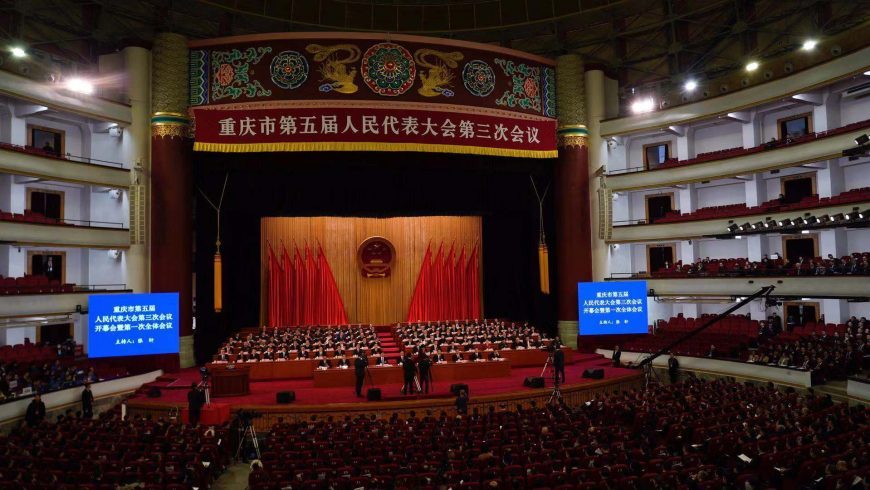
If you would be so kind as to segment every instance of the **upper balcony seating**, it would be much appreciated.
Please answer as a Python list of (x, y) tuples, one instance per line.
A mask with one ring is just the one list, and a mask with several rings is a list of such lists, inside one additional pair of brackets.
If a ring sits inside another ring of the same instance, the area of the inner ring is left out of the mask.
[(670, 211), (663, 217), (656, 220), (655, 224), (727, 218), (765, 214), (845, 204), (870, 200), (870, 186), (846, 191), (830, 198), (820, 198), (816, 195), (804, 197), (801, 201), (794, 203), (782, 204), (778, 198), (766, 202), (759, 206), (748, 207), (744, 204), (734, 204), (701, 208), (691, 213), (681, 214), (679, 210)]
[(796, 138), (789, 138), (782, 140), (766, 142), (751, 148), (738, 147), (702, 153), (693, 158), (685, 160), (679, 160), (675, 158), (670, 158), (658, 166), (648, 170), (652, 171), (675, 167), (695, 164), (747, 155), (774, 149), (797, 145), (819, 139), (844, 133), (863, 128), (870, 127), (870, 118), (838, 128), (827, 131), (812, 133)]
[(838, 259), (833, 257), (824, 258), (818, 257), (796, 263), (791, 263), (782, 258), (759, 261), (750, 261), (745, 258), (711, 259), (700, 259), (693, 264), (683, 264), (681, 260), (671, 266), (652, 272), (651, 277), (657, 278), (735, 277), (768, 276), (785, 276), (808, 275), (818, 276), (831, 275), (861, 275), (870, 274), (870, 252), (865, 252), (844, 256)]
[(49, 151), (34, 147), (18, 145), (2, 142), (0, 142), (0, 149), (13, 151), (38, 156), (57, 159), (68, 160), (65, 156), (53, 151)]
[(10, 221), (26, 223), (47, 224), (65, 226), (75, 226), (74, 224), (65, 222), (58, 219), (44, 216), (43, 214), (26, 209), (23, 214), (7, 212), (0, 210), (0, 221)]
[(75, 284), (63, 284), (58, 280), (39, 275), (26, 275), (23, 277), (4, 277), (0, 274), (0, 295), (31, 294), (70, 293), (75, 291)]
[[(737, 355), (750, 345), (754, 345), (758, 337), (759, 328), (759, 322), (740, 315), (732, 315), (709, 327), (705, 331), (675, 347), (672, 351), (678, 355), (702, 357), (710, 357), (711, 346), (715, 346), (715, 353), (712, 357), (723, 355)], [(666, 347), (687, 333), (701, 326), (714, 315), (702, 315), (699, 319), (685, 317), (679, 315), (668, 320), (659, 320), (654, 329), (654, 335), (639, 336), (630, 340), (623, 345), (623, 350), (633, 352), (655, 352)]]

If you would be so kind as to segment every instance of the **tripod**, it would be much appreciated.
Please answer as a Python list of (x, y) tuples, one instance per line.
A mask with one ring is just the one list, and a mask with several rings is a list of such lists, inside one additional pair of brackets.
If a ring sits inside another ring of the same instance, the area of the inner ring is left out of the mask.
[[(655, 370), (651, 362), (647, 362), (643, 364), (644, 376), (645, 381), (644, 384), (645, 388), (647, 388), (652, 384), (661, 384), (658, 374)], [(648, 356), (652, 358), (652, 355)]]
[(553, 351), (549, 351), (548, 356), (541, 373), (541, 377), (544, 377), (547, 367), (550, 366), (552, 370), (553, 378), (553, 389), (547, 401), (548, 405), (561, 403), (562, 399), (562, 396), (558, 374), (556, 367), (553, 361)]
[(239, 443), (235, 456), (235, 460), (239, 461), (242, 450), (249, 437), (250, 438), (258, 460), (261, 458), (257, 433), (252, 423), (243, 422), (243, 427), (239, 429), (240, 434)]

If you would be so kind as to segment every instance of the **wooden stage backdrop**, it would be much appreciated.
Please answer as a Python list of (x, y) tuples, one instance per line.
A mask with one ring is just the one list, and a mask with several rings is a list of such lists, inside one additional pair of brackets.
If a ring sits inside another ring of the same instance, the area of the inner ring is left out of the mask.
[[(268, 247), (270, 243), (278, 255), (283, 243), (292, 257), (294, 244), (303, 250), (306, 243), (315, 251), (319, 242), (332, 268), (350, 323), (388, 324), (405, 321), (420, 269), (427, 247), (431, 243), (433, 260), (440, 244), (444, 244), (445, 258), (454, 242), (458, 258), (464, 245), (467, 256), (476, 243), (481, 249), (482, 221), (479, 216), (432, 216), (427, 217), (371, 218), (325, 217), (271, 217), (261, 219), (261, 258), (260, 313), (261, 325), (266, 323), (268, 294)], [(395, 258), (390, 278), (364, 278), (357, 260), (357, 249), (363, 241), (374, 236), (385, 237), (395, 248)], [(477, 276), (481, 279), (481, 297), (477, 299), (482, 302), (482, 269)]]

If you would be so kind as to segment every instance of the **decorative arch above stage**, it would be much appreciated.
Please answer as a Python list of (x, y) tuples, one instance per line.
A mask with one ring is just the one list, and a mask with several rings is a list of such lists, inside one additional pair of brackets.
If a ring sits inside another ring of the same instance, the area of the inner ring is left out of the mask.
[(419, 151), (535, 158), (556, 158), (556, 136), (555, 73), (553, 60), (500, 47), (450, 40), (413, 36), (346, 33), (283, 33), (190, 41), (190, 102), (195, 131), (194, 150), (219, 152), (298, 151)]

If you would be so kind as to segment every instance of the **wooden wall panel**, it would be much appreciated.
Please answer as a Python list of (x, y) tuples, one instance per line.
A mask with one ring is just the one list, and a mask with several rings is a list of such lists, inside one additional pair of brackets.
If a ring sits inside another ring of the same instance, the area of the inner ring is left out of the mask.
[[(306, 243), (315, 251), (318, 243), (322, 246), (333, 272), (350, 322), (355, 323), (387, 324), (405, 321), (416, 281), (427, 246), (431, 243), (434, 257), (440, 244), (444, 243), (445, 257), (451, 246), (455, 243), (457, 258), (464, 245), (467, 255), (475, 244), (480, 245), (482, 234), (482, 221), (480, 217), (435, 216), (431, 217), (369, 218), (325, 217), (290, 217), (262, 218), (261, 223), (261, 296), (260, 313), (261, 323), (266, 316), (268, 292), (268, 247), (270, 243), (277, 255), (284, 244), (292, 255), (294, 245), (304, 249)], [(396, 257), (390, 277), (373, 279), (362, 277), (357, 264), (357, 248), (366, 239), (373, 236), (383, 236), (392, 243), (396, 251)]]

